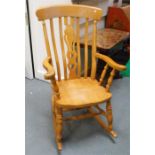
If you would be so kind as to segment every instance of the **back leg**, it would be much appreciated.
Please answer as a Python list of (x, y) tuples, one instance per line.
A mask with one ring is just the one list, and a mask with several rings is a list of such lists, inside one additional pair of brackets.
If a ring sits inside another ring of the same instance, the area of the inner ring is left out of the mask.
[(114, 131), (113, 130), (113, 120), (112, 107), (110, 99), (108, 102), (107, 100), (106, 107), (106, 116), (108, 123), (108, 128), (111, 133), (113, 136), (113, 137), (117, 137), (117, 133)]

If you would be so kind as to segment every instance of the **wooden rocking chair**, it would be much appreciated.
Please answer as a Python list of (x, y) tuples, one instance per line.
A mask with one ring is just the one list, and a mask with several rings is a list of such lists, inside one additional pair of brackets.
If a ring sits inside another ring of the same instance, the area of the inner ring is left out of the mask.
[[(43, 30), (45, 41), (47, 53), (47, 58), (43, 61), (43, 65), (47, 72), (44, 77), (46, 79), (51, 81), (52, 88), (54, 93), (52, 97), (52, 104), (53, 122), (55, 130), (57, 146), (58, 146), (58, 150), (62, 150), (62, 130), (63, 120), (78, 120), (87, 118), (94, 117), (98, 122), (105, 130), (109, 134), (113, 137), (117, 136), (116, 132), (113, 131), (112, 124), (113, 117), (112, 116), (112, 109), (110, 100), (112, 96), (109, 90), (112, 83), (115, 72), (116, 69), (120, 71), (126, 69), (126, 67), (115, 62), (110, 58), (104, 55), (100, 54), (96, 52), (96, 41), (97, 21), (99, 21), (102, 16), (102, 10), (98, 8), (88, 6), (80, 5), (60, 5), (58, 6), (52, 6), (44, 8), (38, 9), (36, 12), (39, 21), (42, 21)], [(53, 18), (58, 18), (60, 42), (62, 51), (62, 55), (64, 75), (64, 79), (61, 79), (60, 65), (57, 51), (55, 35), (54, 30)], [(84, 70), (82, 75), (80, 44), (80, 24), (79, 22), (80, 18), (85, 18), (85, 34), (84, 57)], [(89, 20), (92, 20), (93, 24), (92, 44), (91, 61), (91, 75), (88, 75), (88, 53), (89, 55), (88, 46), (88, 32)], [(63, 112), (78, 109), (84, 109), (84, 108), (88, 109), (88, 113), (82, 115), (63, 118)], [(100, 79), (96, 81), (96, 69), (97, 59), (100, 59), (106, 62), (106, 64), (102, 71)], [(46, 26), (47, 25), (46, 20), (49, 20), (53, 47), (53, 51), (51, 56), (50, 43), (48, 38), (48, 34)], [(107, 81), (107, 84), (103, 88), (102, 84), (106, 74), (107, 68), (112, 68), (111, 72)], [(53, 66), (52, 56), (56, 58), (55, 59), (57, 71), (57, 81), (55, 77), (55, 72)], [(103, 122), (99, 116), (99, 115), (103, 115), (107, 118), (108, 126)], [(106, 110), (101, 109), (99, 105), (102, 103), (106, 104)], [(67, 46), (67, 54), (65, 54), (65, 49), (64, 42)], [(65, 29), (63, 32), (63, 22), (64, 21)], [(94, 108), (96, 109), (94, 112)], [(98, 112), (95, 111), (98, 110)]]

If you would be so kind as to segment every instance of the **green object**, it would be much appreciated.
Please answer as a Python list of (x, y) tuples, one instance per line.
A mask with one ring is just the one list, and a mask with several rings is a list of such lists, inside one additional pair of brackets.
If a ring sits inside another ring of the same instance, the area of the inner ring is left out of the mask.
[(126, 70), (125, 71), (121, 71), (121, 75), (124, 77), (130, 77), (130, 58), (126, 65)]

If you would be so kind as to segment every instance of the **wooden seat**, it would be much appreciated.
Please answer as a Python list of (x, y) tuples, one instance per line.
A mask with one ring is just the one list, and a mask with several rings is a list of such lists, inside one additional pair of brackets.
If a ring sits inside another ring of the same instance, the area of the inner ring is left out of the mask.
[(84, 107), (99, 103), (102, 103), (110, 99), (112, 95), (110, 94), (112, 93), (106, 92), (106, 91), (104, 87), (100, 86), (97, 80), (93, 80), (90, 78), (81, 78), (79, 79), (67, 80), (63, 80), (59, 82), (58, 83), (59, 90), (60, 94), (60, 99), (56, 101), (60, 106), (67, 107)]
[[(51, 6), (43, 8), (37, 10), (36, 14), (39, 21), (42, 21), (43, 32), (45, 41), (45, 45), (47, 53), (47, 56), (43, 62), (43, 65), (47, 72), (44, 77), (46, 79), (51, 81), (51, 85), (53, 90), (52, 95), (52, 103), (53, 125), (55, 129), (55, 136), (58, 148), (58, 150), (62, 150), (62, 137), (63, 121), (72, 120), (76, 120), (94, 117), (107, 133), (111, 135), (112, 137), (116, 137), (118, 135), (113, 131), (112, 122), (113, 122), (111, 101), (110, 100), (112, 95), (110, 92), (110, 87), (112, 83), (115, 74), (115, 70), (125, 70), (126, 67), (115, 62), (111, 58), (96, 52), (96, 44), (97, 22), (101, 19), (102, 15), (102, 10), (98, 8), (82, 5), (61, 5), (59, 6)], [(80, 18), (85, 18), (84, 56), (84, 68), (82, 64), (80, 44)], [(64, 118), (63, 115), (64, 112), (83, 108), (87, 108), (88, 112), (85, 114), (77, 116), (73, 116), (68, 118)], [(88, 53), (88, 36), (89, 19), (93, 20), (92, 45), (91, 53)], [(99, 81), (96, 81), (97, 59), (103, 60), (106, 64), (103, 69)], [(59, 36), (58, 35), (55, 37), (54, 29), (53, 18), (57, 18), (59, 26)], [(61, 51), (62, 53), (58, 55), (57, 51), (56, 37), (59, 37), (60, 40)], [(46, 27), (48, 22), (50, 25), (50, 36), (52, 40), (52, 45), (53, 49), (51, 53), (50, 41), (48, 32)], [(110, 74), (107, 80), (105, 87), (102, 86), (108, 68), (110, 68)], [(91, 54), (91, 75), (89, 75), (88, 70), (90, 69), (88, 65), (88, 55)], [(107, 125), (100, 119), (99, 115), (103, 115), (107, 120)], [(103, 103), (106, 104), (106, 110), (100, 108), (99, 104)], [(63, 76), (61, 70), (61, 68), (59, 60), (61, 59), (63, 62)], [(57, 76), (55, 76), (55, 69), (57, 72)], [(52, 58), (56, 58), (54, 62)], [(66, 44), (67, 50), (64, 45), (64, 44)], [(55, 68), (52, 66), (56, 66)]]

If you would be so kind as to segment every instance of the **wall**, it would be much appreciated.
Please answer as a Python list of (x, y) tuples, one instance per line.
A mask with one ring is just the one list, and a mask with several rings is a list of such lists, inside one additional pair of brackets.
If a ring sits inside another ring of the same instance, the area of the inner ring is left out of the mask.
[(25, 5), (25, 77), (31, 79), (33, 79), (33, 73), (32, 64), (31, 53), (30, 44), (29, 31), (28, 18), (27, 9), (27, 5)]

